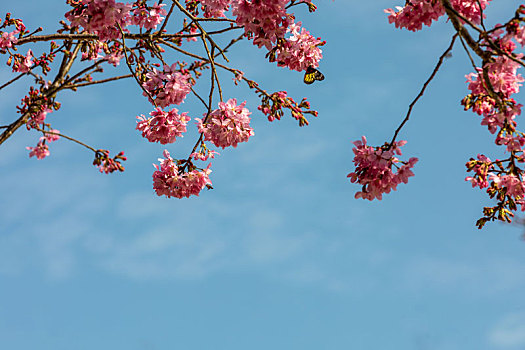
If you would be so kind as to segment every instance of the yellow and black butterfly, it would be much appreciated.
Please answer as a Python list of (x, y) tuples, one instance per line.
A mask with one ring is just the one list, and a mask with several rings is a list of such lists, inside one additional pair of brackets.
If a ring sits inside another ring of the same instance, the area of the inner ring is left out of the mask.
[(304, 80), (303, 80), (305, 84), (311, 84), (315, 82), (317, 80), (321, 81), (325, 78), (323, 74), (318, 70), (310, 66), (307, 69), (304, 76)]

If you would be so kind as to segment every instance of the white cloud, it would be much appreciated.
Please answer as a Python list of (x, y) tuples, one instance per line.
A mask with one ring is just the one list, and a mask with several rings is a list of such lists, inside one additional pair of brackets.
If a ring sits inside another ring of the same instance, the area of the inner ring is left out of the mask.
[(219, 239), (214, 239), (207, 235), (182, 229), (175, 224), (156, 227), (133, 238), (113, 235), (113, 242), (105, 242), (105, 248), (101, 255), (102, 267), (116, 273), (137, 279), (164, 278), (176, 277), (189, 278), (197, 278), (207, 275), (219, 266), (217, 262), (224, 248), (224, 243)]
[(489, 342), (498, 349), (523, 349), (525, 346), (525, 313), (513, 313), (506, 316), (497, 323), (489, 332), (488, 337)]
[(414, 289), (424, 289), (428, 288), (437, 289), (454, 293), (461, 292), (468, 292), (474, 290), (479, 294), (493, 295), (525, 286), (525, 277), (522, 272), (525, 270), (525, 265), (521, 262), (517, 260), (512, 260), (500, 257), (494, 257), (481, 261), (472, 261), (450, 258), (418, 257), (407, 262), (405, 269), (405, 277), (404, 282), (405, 286)]

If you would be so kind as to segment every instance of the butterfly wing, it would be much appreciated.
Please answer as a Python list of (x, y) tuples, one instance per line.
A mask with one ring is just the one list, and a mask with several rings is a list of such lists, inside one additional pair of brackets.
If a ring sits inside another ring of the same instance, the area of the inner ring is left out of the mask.
[(312, 67), (308, 67), (305, 73), (304, 78), (303, 80), (305, 84), (309, 84), (308, 85), (313, 83), (317, 80), (321, 81), (325, 78), (323, 74), (319, 71), (316, 69)]

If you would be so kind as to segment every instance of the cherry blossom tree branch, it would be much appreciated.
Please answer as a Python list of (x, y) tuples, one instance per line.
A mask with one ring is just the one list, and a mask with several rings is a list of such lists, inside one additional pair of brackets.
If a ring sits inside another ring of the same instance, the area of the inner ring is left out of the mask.
[(15, 82), (21, 78), (25, 75), (27, 75), (27, 73), (22, 73), (20, 74), (14, 78), (0, 86), (0, 90), (1, 90), (6, 87)]
[(94, 148), (72, 137), (65, 135), (62, 133), (57, 132), (53, 131), (48, 131), (37, 127), (37, 128), (34, 129), (37, 130), (43, 133), (44, 135), (47, 134), (59, 136), (74, 142), (94, 152), (95, 153), (97, 153), (97, 150)]
[(423, 95), (426, 89), (430, 83), (434, 78), (438, 72), (444, 60), (449, 54), (452, 50), (455, 42), (459, 34), (454, 34), (450, 43), (448, 47), (439, 58), (437, 63), (433, 71), (429, 77), (423, 85), (420, 91), (414, 100), (410, 104), (405, 118), (404, 119), (395, 131), (394, 135), (390, 143), (390, 147), (393, 146), (399, 133), (403, 127), (408, 121), (410, 117), (413, 108), (418, 101)]
[(119, 80), (128, 78), (133, 77), (133, 74), (126, 74), (128, 75), (123, 75), (94, 81), (81, 83), (64, 85), (63, 89), (74, 89), (85, 86), (107, 83), (107, 82)]
[(226, 61), (229, 62), (229, 61), (225, 55), (223, 50), (220, 48), (199, 23), (199, 19), (192, 15), (185, 7), (180, 4), (178, 0), (172, 0), (176, 5), (186, 16), (192, 20), (199, 29), (201, 33), (205, 34), (209, 39), (212, 46), (216, 47)]

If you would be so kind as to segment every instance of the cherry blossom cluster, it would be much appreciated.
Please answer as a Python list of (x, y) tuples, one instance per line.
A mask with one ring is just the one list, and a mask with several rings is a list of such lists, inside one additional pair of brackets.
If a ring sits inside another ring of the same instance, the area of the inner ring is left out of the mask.
[(285, 66), (292, 70), (300, 71), (304, 71), (309, 67), (315, 68), (319, 66), (319, 62), (322, 58), (322, 51), (319, 47), (325, 44), (325, 42), (312, 36), (305, 28), (301, 28), (302, 23), (298, 22), (290, 25), (287, 30), (292, 33), (292, 36), (284, 42), (283, 46), (276, 50), (276, 59), (279, 66)]
[(293, 23), (293, 19), (291, 15), (287, 14), (286, 10), (286, 6), (289, 0), (253, 0), (249, 1), (245, 0), (236, 0), (233, 4), (233, 14), (236, 18), (236, 23), (244, 28), (246, 34), (253, 39), (254, 44), (260, 47), (264, 46), (270, 51), (279, 38), (283, 38), (286, 33), (289, 26)]
[[(313, 37), (305, 28), (301, 28), (301, 22), (295, 24), (293, 15), (287, 13), (286, 10), (289, 0), (268, 0), (264, 1), (258, 0), (200, 0), (206, 17), (224, 17), (224, 12), (228, 10), (231, 4), (233, 14), (236, 18), (236, 23), (244, 28), (246, 36), (253, 39), (254, 44), (260, 47), (266, 47), (269, 51), (270, 61), (278, 61), (279, 66), (285, 66), (292, 70), (303, 71), (310, 67), (318, 67), (322, 55), (319, 47), (326, 43), (318, 38)], [(309, 6), (310, 11), (315, 11), (316, 7), (309, 1), (301, 1)], [(194, 1), (187, 1), (187, 5), (191, 10), (196, 8)], [(287, 32), (291, 32), (292, 36), (288, 39), (284, 39)]]
[(150, 113), (151, 118), (146, 118), (143, 114), (141, 117), (137, 117), (138, 120), (136, 129), (142, 132), (142, 136), (152, 142), (159, 142), (162, 144), (172, 143), (186, 131), (186, 124), (192, 119), (185, 113), (178, 114), (178, 111), (175, 107), (168, 112), (163, 111), (159, 106), (155, 110)]
[(180, 161), (174, 160), (166, 149), (163, 153), (165, 159), (159, 159), (160, 165), (154, 164), (154, 166), (157, 170), (153, 173), (153, 188), (158, 196), (162, 196), (179, 198), (188, 197), (192, 195), (198, 196), (201, 191), (212, 184), (209, 178), (211, 162), (206, 169), (198, 169), (191, 165), (192, 170), (186, 171), (180, 167)]
[(495, 207), (484, 207), (484, 216), (476, 224), (481, 228), (488, 221), (497, 219), (510, 222), (517, 205), (521, 205), (521, 210), (525, 210), (523, 191), (525, 184), (523, 178), (523, 170), (518, 165), (525, 162), (524, 148), (525, 144), (525, 134), (517, 129), (516, 117), (520, 115), (523, 106), (515, 101), (511, 96), (518, 93), (522, 84), (525, 80), (518, 71), (522, 64), (511, 58), (522, 58), (524, 54), (515, 52), (517, 48), (515, 41), (523, 45), (521, 34), (524, 30), (520, 28), (519, 17), (501, 29), (496, 29), (483, 41), (483, 45), (491, 49), (497, 48), (499, 52), (492, 53), (491, 58), (483, 66), (476, 69), (477, 71), (466, 76), (469, 90), (472, 92), (464, 98), (462, 102), (466, 110), (470, 109), (483, 117), (481, 124), (487, 126), (490, 133), (496, 134), (495, 143), (505, 147), (505, 151), (509, 154), (508, 158), (492, 162), (484, 155), (479, 155), (477, 160), (471, 159), (467, 164), (467, 171), (473, 172), (475, 176), (470, 176), (465, 179), (481, 189), (487, 188), (487, 192), (491, 198), (497, 198), (498, 203)]
[(230, 6), (231, 0), (201, 0), (200, 2), (203, 8), (204, 12), (204, 16), (210, 18), (218, 18), (225, 17), (225, 11), (228, 11)]
[[(395, 10), (390, 8), (385, 10), (385, 13), (389, 14), (388, 19), (390, 23), (394, 23), (397, 28), (405, 28), (411, 31), (416, 31), (421, 30), (423, 25), (429, 26), (435, 21), (445, 14), (445, 9), (440, 0), (412, 0), (407, 2), (404, 7), (397, 6)], [(489, 4), (490, 0), (452, 0), (451, 3), (454, 9), (467, 19), (475, 23), (480, 23), (482, 11)]]
[(74, 8), (66, 13), (65, 17), (71, 22), (71, 26), (75, 28), (81, 27), (89, 33), (96, 34), (101, 41), (107, 41), (117, 39), (121, 36), (121, 29), (127, 31), (126, 26), (131, 25), (136, 25), (147, 30), (154, 30), (163, 21), (164, 17), (167, 13), (163, 8), (165, 4), (154, 4), (148, 7), (145, 1), (137, 1), (133, 4), (117, 2), (114, 0), (66, 0)]
[(71, 23), (72, 27), (81, 27), (90, 33), (96, 34), (101, 41), (113, 40), (119, 38), (121, 35), (119, 28), (125, 28), (130, 22), (131, 18), (130, 13), (133, 5), (117, 2), (114, 0), (84, 0), (80, 1), (72, 0), (68, 0), (68, 4), (75, 7), (64, 15)]
[(178, 105), (182, 103), (190, 91), (192, 86), (190, 80), (190, 75), (185, 73), (180, 72), (177, 68), (177, 63), (175, 63), (170, 66), (165, 65), (163, 71), (160, 71), (155, 68), (146, 74), (146, 81), (141, 85), (146, 89), (148, 93), (144, 92), (143, 94), (149, 98), (151, 102), (161, 107), (166, 107), (173, 104)]
[[(234, 83), (245, 81), (261, 98), (259, 109), (270, 121), (281, 118), (286, 108), (301, 125), (308, 125), (307, 114), (318, 116), (305, 99), (298, 103), (285, 91), (269, 94), (255, 82), (247, 79), (239, 69), (229, 67), (226, 54), (229, 47), (243, 38), (250, 40), (257, 46), (268, 50), (267, 56), (280, 66), (300, 72), (318, 67), (322, 56), (321, 46), (326, 43), (310, 34), (288, 9), (300, 4), (306, 5), (311, 13), (317, 8), (310, 0), (177, 0), (167, 4), (146, 0), (126, 1), (110, 0), (65, 0), (69, 7), (56, 35), (37, 35), (43, 28), (29, 32), (21, 20), (13, 18), (8, 14), (0, 25), (0, 54), (8, 55), (7, 64), (20, 76), (8, 84), (21, 77), (34, 77), (36, 82), (18, 108), (20, 119), (0, 130), (0, 144), (22, 125), (43, 133), (36, 146), (28, 148), (31, 157), (42, 159), (49, 155), (49, 142), (59, 137), (49, 122), (49, 113), (59, 109), (60, 105), (55, 99), (59, 92), (130, 77), (140, 85), (144, 95), (154, 107), (147, 117), (143, 115), (137, 118), (136, 128), (147, 141), (170, 145), (183, 136), (190, 120), (189, 113), (168, 107), (182, 104), (190, 93), (202, 102), (207, 111), (202, 119), (196, 118), (197, 129), (201, 133), (187, 160), (173, 160), (166, 150), (165, 158), (154, 174), (154, 187), (157, 194), (180, 198), (198, 194), (205, 187), (211, 188), (210, 165), (205, 169), (198, 168), (191, 162), (212, 159), (219, 153), (208, 148), (207, 142), (223, 149), (247, 141), (254, 135), (246, 102), (238, 104), (236, 98), (223, 101), (221, 84), (217, 70), (222, 69), (235, 74)], [(90, 149), (95, 155), (93, 163), (102, 174), (125, 170), (122, 164), (126, 159), (123, 152), (111, 157), (109, 150), (93, 148), (74, 138), (61, 134), (65, 138)], [(96, 80), (93, 75), (104, 72), (103, 65), (117, 67), (124, 62), (130, 74)], [(207, 103), (201, 96), (198, 88), (193, 88), (206, 69), (210, 71), (212, 80)], [(18, 53), (18, 48), (29, 43), (50, 41), (50, 50), (41, 54), (33, 47)], [(239, 30), (224, 49), (215, 42), (214, 37)], [(178, 55), (185, 55), (194, 61), (187, 62), (177, 58), (174, 64), (165, 52), (170, 48)], [(199, 37), (204, 41), (201, 49), (194, 50), (191, 46), (180, 48), (187, 41), (200, 42)], [(56, 77), (46, 78), (57, 55), (61, 56), (56, 68)], [(215, 97), (220, 97), (217, 109), (212, 110), (211, 105)], [(88, 66), (76, 70), (78, 60)], [(177, 15), (180, 20), (179, 24), (173, 24)], [(224, 57), (224, 63), (215, 62)], [(203, 11), (204, 19), (199, 14), (199, 10)], [(34, 68), (39, 68), (41, 75)]]
[[(494, 220), (510, 221), (519, 205), (525, 212), (525, 186), (523, 165), (525, 161), (525, 134), (517, 129), (517, 118), (521, 113), (523, 105), (517, 102), (512, 96), (518, 93), (525, 80), (518, 70), (525, 65), (523, 53), (517, 52), (518, 45), (525, 45), (525, 6), (521, 5), (517, 10), (514, 17), (505, 24), (498, 24), (488, 31), (484, 25), (478, 26), (484, 17), (483, 11), (491, 0), (418, 0), (408, 2), (405, 6), (387, 10), (389, 22), (394, 23), (396, 27), (416, 31), (421, 29), (424, 24), (429, 26), (442, 15), (447, 14), (456, 30), (460, 34), (468, 54), (474, 53), (482, 62), (481, 67), (475, 67), (475, 72), (467, 75), (467, 85), (470, 92), (462, 101), (465, 110), (471, 110), (482, 117), (481, 124), (487, 126), (489, 132), (495, 135), (495, 144), (504, 147), (505, 158), (492, 161), (485, 154), (478, 154), (476, 159), (472, 158), (466, 163), (467, 171), (473, 173), (465, 179), (475, 187), (486, 190), (489, 197), (497, 200), (497, 206), (483, 208), (483, 217), (477, 221), (478, 228), (482, 228), (486, 222)], [(479, 32), (480, 40), (476, 41), (470, 37), (467, 27)]]
[(371, 200), (376, 199), (381, 200), (384, 193), (390, 193), (391, 190), (396, 190), (398, 184), (408, 182), (408, 178), (414, 175), (411, 169), (417, 163), (418, 159), (414, 157), (410, 158), (408, 162), (402, 162), (395, 156), (402, 154), (400, 148), (407, 143), (403, 141), (394, 142), (391, 146), (388, 143), (381, 147), (376, 147), (368, 146), (366, 138), (363, 136), (361, 140), (353, 142), (354, 146), (353, 151), (355, 156), (353, 161), (356, 167), (355, 171), (347, 175), (353, 183), (361, 184), (363, 189), (355, 194), (355, 198), (361, 198)]
[[(523, 181), (522, 171), (518, 168), (511, 172), (504, 165), (505, 161), (499, 160), (498, 159), (493, 162), (487, 157), (479, 153), (476, 160), (472, 158), (466, 164), (467, 170), (474, 173), (472, 176), (466, 177), (466, 180), (471, 182), (473, 187), (485, 188), (490, 198), (496, 198), (498, 202), (497, 206), (489, 207), (484, 207), (483, 212), (484, 216), (477, 221), (477, 225), (480, 229), (489, 221), (497, 219), (497, 220), (510, 222), (519, 204), (521, 211), (525, 211), (525, 184)], [(522, 155), (521, 157), (515, 157), (518, 162), (523, 163), (525, 159)]]
[(225, 148), (230, 146), (237, 147), (237, 143), (247, 142), (250, 137), (254, 135), (254, 131), (250, 126), (250, 116), (251, 112), (245, 107), (246, 101), (237, 106), (237, 99), (230, 99), (226, 102), (219, 102), (218, 107), (220, 108), (214, 110), (203, 119), (196, 118), (199, 132), (203, 134), (205, 141), (211, 141), (217, 147)]
[(157, 29), (157, 26), (163, 21), (164, 17), (167, 13), (163, 8), (166, 4), (155, 4), (149, 7), (144, 3), (137, 2), (133, 5), (136, 7), (132, 12), (133, 16), (131, 19), (131, 24), (136, 25), (147, 30), (152, 30)]
[[(493, 134), (500, 129), (504, 133), (509, 127), (513, 130), (516, 126), (515, 117), (521, 114), (521, 109), (522, 105), (517, 103), (510, 95), (518, 93), (524, 79), (516, 70), (521, 66), (503, 55), (495, 58), (493, 62), (488, 63), (482, 68), (477, 68), (477, 73), (471, 73), (466, 76), (469, 90), (471, 90), (471, 94), (467, 95), (462, 102), (466, 110), (471, 108), (476, 113), (483, 116), (481, 124), (487, 126), (489, 131)], [(488, 77), (488, 81), (485, 82), (484, 74)], [(487, 90), (487, 84), (490, 84), (491, 88)], [(501, 131), (498, 135), (498, 138), (502, 135)]]

